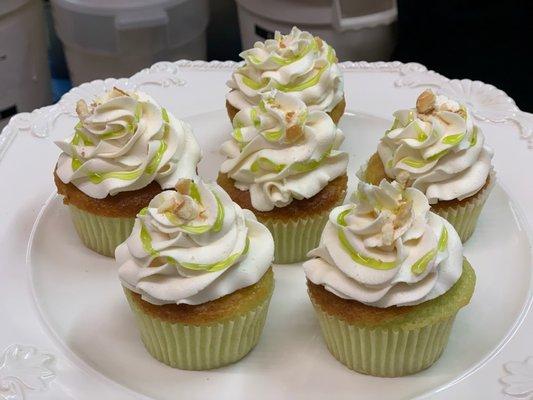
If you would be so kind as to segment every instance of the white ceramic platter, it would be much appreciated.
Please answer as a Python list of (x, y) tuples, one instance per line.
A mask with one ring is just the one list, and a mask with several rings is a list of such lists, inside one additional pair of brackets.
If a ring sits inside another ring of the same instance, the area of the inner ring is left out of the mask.
[(0, 348), (6, 348), (0, 363), (0, 400), (41, 399), (235, 399), (320, 399), (324, 398), (407, 399), (418, 397), (472, 399), (533, 398), (533, 347), (533, 318), (528, 313), (531, 301), (531, 277), (532, 255), (529, 225), (533, 219), (533, 188), (527, 175), (533, 164), (530, 139), (533, 116), (520, 111), (504, 93), (482, 82), (451, 81), (417, 64), (385, 63), (343, 63), (348, 111), (341, 124), (347, 138), (342, 147), (350, 153), (350, 190), (356, 183), (355, 172), (374, 150), (395, 109), (413, 104), (422, 86), (433, 86), (467, 103), (474, 112), (490, 146), (494, 147), (498, 183), (489, 199), (476, 232), (467, 244), (464, 252), (476, 269), (478, 284), (471, 304), (459, 314), (444, 356), (430, 369), (409, 377), (391, 379), (370, 377), (351, 372), (339, 363), (327, 352), (305, 290), (305, 278), (298, 265), (275, 267), (276, 287), (265, 330), (258, 346), (241, 363), (205, 373), (174, 370), (152, 359), (143, 347), (118, 282), (115, 263), (84, 248), (78, 240), (65, 209), (55, 192), (51, 174), (59, 152), (52, 141), (69, 135), (75, 123), (73, 111), (77, 98), (89, 98), (114, 85), (127, 89), (142, 89), (156, 98), (165, 107), (191, 124), (204, 153), (200, 174), (213, 180), (221, 160), (217, 150), (231, 129), (224, 108), (225, 81), (236, 64), (180, 61), (176, 63), (159, 63), (129, 79), (97, 81), (73, 89), (56, 105), (14, 117), (0, 136), (0, 243), (0, 283), (2, 328), (0, 332)]

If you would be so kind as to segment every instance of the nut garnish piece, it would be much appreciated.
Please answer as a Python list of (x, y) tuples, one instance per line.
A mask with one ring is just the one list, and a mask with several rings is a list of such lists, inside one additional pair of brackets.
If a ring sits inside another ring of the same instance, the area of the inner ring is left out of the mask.
[(299, 139), (302, 136), (303, 132), (301, 126), (297, 125), (292, 125), (286, 129), (286, 140), (288, 143), (292, 143)]
[(285, 116), (285, 120), (287, 123), (291, 122), (291, 121), (294, 116), (295, 112), (294, 111), (291, 111), (287, 112)]
[(113, 87), (110, 93), (110, 97), (112, 98), (124, 96), (129, 96), (129, 94), (122, 90), (116, 87)]
[(416, 108), (418, 113), (425, 114), (429, 113), (434, 110), (435, 106), (436, 96), (431, 90), (427, 89), (421, 93), (417, 99), (416, 104)]
[(80, 99), (76, 104), (76, 112), (81, 121), (82, 120), (83, 120), (89, 116), (90, 112), (86, 102), (82, 99)]
[(175, 186), (176, 191), (184, 195), (189, 195), (190, 191), (191, 183), (192, 183), (191, 179), (188, 179), (184, 178), (179, 180), (178, 181)]

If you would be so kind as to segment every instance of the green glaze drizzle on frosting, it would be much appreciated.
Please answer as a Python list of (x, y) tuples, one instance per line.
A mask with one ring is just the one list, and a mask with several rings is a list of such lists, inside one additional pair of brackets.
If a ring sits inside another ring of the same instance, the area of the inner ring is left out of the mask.
[(198, 187), (195, 182), (191, 182), (190, 189), (190, 194), (189, 192), (190, 197), (194, 199), (196, 202), (201, 204), (202, 202), (201, 196), (199, 192)]
[(414, 122), (414, 126), (417, 133), (417, 140), (421, 142), (425, 141), (428, 137), (428, 136), (426, 133), (420, 126), (417, 122)]
[(441, 233), (441, 234), (439, 238), (438, 245), (438, 251), (440, 252), (444, 251), (447, 247), (448, 241), (448, 232), (446, 228), (444, 226)]
[(432, 162), (439, 160), (441, 158), (449, 152), (449, 148), (444, 150), (431, 156), (424, 160), (417, 159), (410, 157), (406, 157), (399, 161), (405, 164), (414, 168), (421, 168)]
[(411, 270), (415, 275), (419, 275), (426, 271), (428, 264), (434, 259), (438, 252), (442, 252), (446, 249), (448, 241), (448, 232), (444, 226), (439, 237), (437, 248), (430, 251), (423, 256), (412, 265)]
[(463, 139), (465, 135), (464, 131), (463, 133), (454, 134), (446, 136), (441, 139), (442, 143), (450, 145), (455, 145), (461, 142)]
[(141, 175), (143, 171), (141, 168), (130, 171), (118, 172), (110, 172), (104, 173), (92, 172), (88, 173), (89, 180), (93, 183), (98, 184), (107, 179), (133, 180), (137, 179)]
[(339, 229), (338, 233), (338, 237), (342, 247), (355, 262), (361, 265), (380, 270), (388, 270), (392, 269), (396, 267), (396, 262), (386, 262), (382, 261), (369, 257), (364, 256), (359, 253), (352, 247), (347, 239), (343, 229)]
[(345, 217), (353, 210), (349, 208), (350, 209), (347, 209), (338, 214), (337, 219), (337, 224), (344, 227), (347, 226), (345, 219)]
[(476, 145), (477, 143), (477, 127), (474, 126), (472, 134), (470, 140), (470, 146), (472, 147)]
[(148, 207), (145, 207), (139, 211), (138, 215), (141, 216), (146, 216), (148, 213)]
[(146, 171), (147, 174), (152, 174), (156, 172), (161, 162), (163, 156), (168, 146), (165, 140), (162, 140), (156, 153), (147, 166)]
[(423, 273), (427, 268), (428, 265), (430, 261), (434, 259), (437, 253), (437, 249), (433, 249), (427, 253), (418, 260), (412, 265), (411, 270), (415, 275), (419, 275)]
[(268, 79), (261, 80), (263, 81), (261, 82), (257, 82), (248, 77), (244, 75), (242, 75), (242, 80), (244, 84), (254, 90), (258, 90), (264, 88), (268, 83)]
[(270, 160), (264, 157), (261, 157), (254, 161), (251, 166), (250, 169), (253, 173), (257, 173), (261, 170), (278, 173), (282, 171), (286, 166), (286, 164), (277, 164)]
[(168, 124), (169, 122), (170, 124), (170, 122), (167, 110), (164, 108), (161, 109), (162, 117), (163, 121)]
[(249, 244), (249, 240), (247, 237), (245, 247), (241, 253), (236, 253), (231, 255), (225, 259), (216, 263), (210, 264), (200, 264), (181, 262), (180, 264), (185, 268), (193, 270), (199, 270), (204, 271), (213, 272), (225, 269), (229, 267), (235, 263), (240, 257), (248, 252)]
[(225, 212), (222, 203), (216, 194), (215, 196), (217, 203), (217, 216), (212, 228), (213, 232), (219, 232), (222, 228), (225, 215)]
[(159, 253), (153, 249), (152, 244), (152, 239), (149, 233), (144, 224), (141, 223), (140, 237), (143, 247), (144, 251), (154, 257), (158, 256)]

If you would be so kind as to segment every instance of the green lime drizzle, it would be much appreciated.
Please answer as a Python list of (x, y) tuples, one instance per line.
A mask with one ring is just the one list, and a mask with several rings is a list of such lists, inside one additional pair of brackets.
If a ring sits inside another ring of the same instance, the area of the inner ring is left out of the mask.
[(247, 237), (245, 247), (242, 252), (233, 254), (228, 257), (224, 260), (211, 264), (201, 264), (189, 263), (181, 262), (180, 264), (185, 268), (193, 270), (201, 270), (211, 272), (222, 270), (227, 268), (234, 264), (241, 256), (247, 253), (249, 245), (249, 240)]
[(201, 204), (202, 202), (201, 196), (199, 192), (198, 187), (195, 182), (191, 182), (189, 196), (195, 200), (196, 202)]
[(144, 251), (154, 257), (158, 256), (159, 253), (153, 249), (152, 244), (152, 239), (149, 233), (144, 224), (141, 223), (140, 237), (143, 247)]
[(268, 79), (262, 80), (261, 82), (257, 82), (248, 77), (244, 75), (242, 75), (242, 80), (244, 84), (254, 90), (258, 90), (263, 88), (267, 85), (268, 81)]
[(343, 229), (339, 229), (338, 233), (338, 237), (342, 247), (356, 263), (372, 268), (380, 270), (388, 270), (392, 269), (396, 267), (396, 262), (385, 262), (369, 257), (364, 256), (359, 253), (351, 246), (346, 237)]
[(133, 180), (137, 179), (143, 172), (140, 168), (135, 170), (122, 172), (112, 172), (104, 173), (92, 172), (88, 173), (88, 179), (93, 183), (98, 184), (107, 179)]
[(446, 136), (441, 139), (442, 143), (451, 145), (455, 145), (461, 142), (463, 139), (465, 135), (464, 131), (463, 133), (460, 133)]
[(146, 171), (146, 173), (151, 175), (151, 174), (155, 173), (158, 168), (164, 154), (168, 146), (165, 140), (162, 140), (156, 153), (151, 160), (147, 166)]
[(428, 265), (430, 261), (434, 259), (437, 253), (437, 249), (433, 249), (427, 253), (418, 260), (412, 265), (411, 270), (415, 275), (419, 275), (423, 273), (427, 268)]
[(270, 131), (264, 132), (262, 133), (266, 140), (270, 141), (271, 142), (275, 142), (279, 140), (280, 140), (283, 135), (283, 131), (279, 130), (275, 130), (277, 131)]
[(225, 214), (224, 208), (219, 198), (215, 194), (215, 196), (217, 203), (217, 216), (212, 228), (213, 232), (219, 232), (222, 228), (223, 223)]
[(443, 252), (446, 248), (448, 243), (448, 232), (446, 228), (444, 227), (443, 226), (442, 230), (438, 243), (438, 247), (437, 247), (439, 252)]
[(168, 124), (169, 122), (169, 117), (166, 109), (164, 108), (161, 109), (162, 117), (163, 121)]
[(472, 135), (470, 139), (470, 147), (472, 147), (476, 145), (477, 143), (477, 127), (474, 127), (473, 130)]
[(340, 213), (339, 214), (337, 218), (337, 222), (339, 225), (344, 227), (347, 226), (345, 219), (346, 217), (352, 210), (351, 208), (345, 210)]

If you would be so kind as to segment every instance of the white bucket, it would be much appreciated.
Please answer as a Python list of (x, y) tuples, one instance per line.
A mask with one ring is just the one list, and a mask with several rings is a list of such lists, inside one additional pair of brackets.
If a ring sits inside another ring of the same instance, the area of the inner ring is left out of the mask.
[(48, 66), (42, 5), (39, 0), (1, 0), (0, 6), (0, 129), (7, 124), (10, 117), (18, 112), (29, 111), (50, 103), (51, 97), (50, 75)]
[(260, 0), (236, 0), (238, 5), (239, 22), (243, 49), (251, 48), (256, 41), (262, 41), (273, 36), (276, 30), (286, 34), (295, 26), (319, 36), (335, 48), (339, 60), (357, 60), (376, 61), (389, 59), (395, 43), (394, 28), (393, 24), (397, 18), (397, 9), (395, 0)]
[(57, 33), (63, 43), (72, 82), (77, 85), (83, 82), (111, 77), (127, 77), (157, 61), (182, 59), (206, 59), (206, 39), (205, 32), (208, 21), (208, 0), (52, 0), (54, 20)]

